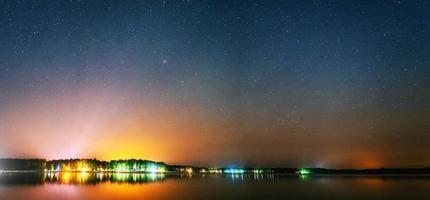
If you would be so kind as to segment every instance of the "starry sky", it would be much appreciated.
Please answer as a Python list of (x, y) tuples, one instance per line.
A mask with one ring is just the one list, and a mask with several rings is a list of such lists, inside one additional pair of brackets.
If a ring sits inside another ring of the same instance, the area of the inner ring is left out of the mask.
[(141, 158), (163, 161), (174, 164), (187, 164), (211, 166), (303, 166), (344, 168), (397, 167), (413, 167), (430, 166), (430, 1), (333, 0), (321, 1), (254, 1), (250, 0), (220, 1), (195, 0), (175, 1), (121, 1), (117, 0), (65, 1), (0, 0), (0, 157), (37, 157), (50, 159), (84, 157), (103, 159)]

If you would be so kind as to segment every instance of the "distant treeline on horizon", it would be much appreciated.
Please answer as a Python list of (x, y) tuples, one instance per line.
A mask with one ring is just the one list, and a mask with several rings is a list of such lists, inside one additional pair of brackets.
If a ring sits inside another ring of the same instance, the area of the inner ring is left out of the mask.
[(0, 160), (0, 170), (7, 171), (83, 171), (81, 170), (90, 171), (102, 171), (134, 170), (149, 169), (157, 169), (168, 166), (163, 162), (159, 162), (147, 160), (135, 159), (120, 160), (102, 161), (95, 159), (61, 159), (57, 160), (35, 159), (4, 158)]
[(291, 168), (286, 167), (272, 168), (216, 168), (200, 167), (176, 165), (167, 165), (167, 163), (148, 160), (136, 159), (115, 160), (107, 161), (102, 161), (95, 159), (61, 159), (57, 160), (35, 159), (5, 158), (0, 158), (0, 171), (46, 171), (50, 172), (67, 171), (100, 171), (123, 172), (149, 172), (153, 173), (174, 172), (178, 172), (219, 173), (234, 173), (238, 172), (243, 173), (277, 173), (296, 174), (302, 169), (306, 169), (311, 174), (430, 174), (430, 167), (422, 168), (390, 168), (368, 169), (336, 169), (314, 168)]

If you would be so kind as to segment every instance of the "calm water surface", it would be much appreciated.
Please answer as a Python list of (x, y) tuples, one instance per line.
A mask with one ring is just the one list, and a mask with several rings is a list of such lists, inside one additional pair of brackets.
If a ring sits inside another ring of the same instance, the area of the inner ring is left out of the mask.
[(255, 175), (251, 174), (239, 175), (166, 175), (119, 173), (0, 173), (0, 199), (138, 199), (225, 199), (291, 199), (295, 200), (310, 199), (328, 199), (332, 200), (343, 199), (368, 199), (372, 200), (389, 199), (430, 199), (430, 177), (426, 176), (304, 176), (271, 174)]

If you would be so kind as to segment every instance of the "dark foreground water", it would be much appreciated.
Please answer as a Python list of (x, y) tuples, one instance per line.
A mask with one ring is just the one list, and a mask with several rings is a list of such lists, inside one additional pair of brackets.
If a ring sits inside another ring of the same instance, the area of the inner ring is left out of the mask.
[(255, 175), (251, 174), (237, 175), (165, 175), (122, 173), (0, 173), (0, 199), (138, 199), (185, 199), (190, 200), (199, 199), (263, 199), (267, 200), (276, 199), (291, 199), (295, 200), (312, 199), (326, 199), (330, 200), (347, 199), (368, 200), (393, 199), (430, 199), (430, 177), (425, 176), (305, 176), (271, 174)]

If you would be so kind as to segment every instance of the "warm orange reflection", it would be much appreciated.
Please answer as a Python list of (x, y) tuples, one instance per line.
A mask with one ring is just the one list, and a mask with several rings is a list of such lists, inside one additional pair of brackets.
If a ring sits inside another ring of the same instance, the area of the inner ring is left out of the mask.
[(164, 174), (146, 173), (106, 173), (100, 172), (96, 173), (90, 172), (49, 172), (44, 174), (44, 180), (46, 183), (69, 184), (95, 184), (100, 182), (121, 183), (148, 183), (153, 182), (160, 181), (164, 180), (165, 176)]
[(376, 188), (380, 187), (384, 185), (384, 179), (383, 179), (380, 177), (364, 177), (357, 180), (361, 181), (359, 182), (367, 186)]
[(385, 177), (375, 176), (312, 176), (308, 178), (288, 175), (284, 176), (268, 174), (200, 175), (196, 174), (191, 177), (184, 174), (180, 175), (168, 174), (161, 176), (154, 174), (130, 173), (100, 173), (61, 172), (44, 174), (32, 173), (0, 174), (0, 199), (87, 199), (195, 199), (292, 199), (331, 199), (336, 200), (353, 198), (358, 199), (429, 199), (430, 196), (428, 192), (430, 186), (428, 176), (389, 176)]

